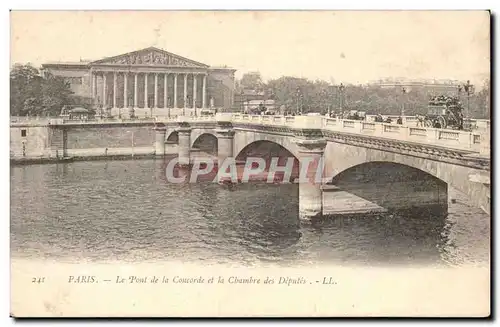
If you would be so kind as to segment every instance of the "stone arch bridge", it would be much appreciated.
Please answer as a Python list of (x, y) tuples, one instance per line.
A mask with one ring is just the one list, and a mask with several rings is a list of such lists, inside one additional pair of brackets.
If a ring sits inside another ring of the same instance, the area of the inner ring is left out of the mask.
[(300, 183), (299, 188), (299, 209), (302, 217), (309, 219), (323, 213), (323, 193), (342, 189), (389, 209), (395, 208), (436, 207), (447, 211), (448, 203), (448, 185), (468, 195), (471, 203), (490, 213), (490, 180), (489, 132), (481, 134), (477, 133), (362, 121), (344, 120), (319, 116), (255, 116), (229, 113), (202, 117), (178, 117), (152, 121), (78, 122), (54, 121), (48, 125), (52, 135), (51, 151), (58, 149), (66, 154), (65, 135), (71, 127), (88, 125), (104, 127), (114, 123), (118, 126), (137, 124), (152, 127), (154, 135), (153, 155), (177, 154), (181, 165), (188, 165), (192, 162), (194, 152), (201, 151), (212, 154), (220, 160), (230, 157), (243, 158), (252, 154), (254, 150), (263, 144), (276, 146), (276, 153), (292, 155), (299, 163), (306, 157), (324, 161), (324, 183)]
[(489, 175), (490, 167), (488, 139), (470, 132), (421, 128), (380, 123), (342, 120), (310, 116), (283, 117), (277, 116), (252, 116), (235, 114), (204, 119), (188, 119), (171, 122), (158, 123), (156, 127), (155, 153), (160, 156), (170, 152), (179, 153), (179, 164), (190, 164), (190, 152), (199, 150), (199, 144), (215, 144), (212, 153), (220, 159), (229, 157), (244, 158), (246, 154), (251, 153), (252, 147), (264, 143), (271, 143), (284, 150), (300, 162), (301, 158), (315, 156), (324, 158), (324, 181), (333, 187), (318, 185), (300, 185), (299, 190), (301, 214), (312, 217), (322, 210), (322, 192), (339, 188), (366, 198), (388, 208), (431, 206), (447, 210), (447, 191), (450, 186), (466, 194), (472, 203), (490, 213), (490, 196)]

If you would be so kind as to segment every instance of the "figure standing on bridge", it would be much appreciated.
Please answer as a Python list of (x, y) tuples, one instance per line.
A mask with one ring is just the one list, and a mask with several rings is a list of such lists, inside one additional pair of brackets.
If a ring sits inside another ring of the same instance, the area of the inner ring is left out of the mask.
[(464, 113), (460, 112), (458, 114), (458, 130), (462, 130), (464, 129), (463, 125), (464, 123), (464, 119), (463, 114)]
[(417, 127), (423, 127), (424, 125), (424, 116), (418, 114), (416, 115), (417, 123)]

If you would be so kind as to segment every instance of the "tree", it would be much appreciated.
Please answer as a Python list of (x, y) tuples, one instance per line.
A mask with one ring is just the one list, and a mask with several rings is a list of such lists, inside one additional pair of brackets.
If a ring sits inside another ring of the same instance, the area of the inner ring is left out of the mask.
[(253, 90), (262, 91), (264, 83), (263, 84), (261, 76), (259, 72), (252, 72), (244, 74), (239, 82), (239, 86), (243, 89), (249, 89)]
[(483, 84), (482, 89), (471, 97), (471, 109), (470, 115), (475, 118), (490, 119), (491, 112), (490, 111), (490, 80), (486, 79)]
[(58, 115), (64, 105), (73, 104), (74, 102), (71, 96), (73, 93), (70, 89), (68, 84), (63, 78), (47, 74), (42, 85), (42, 93), (41, 91), (42, 99), (42, 109), (43, 115)]
[(42, 80), (38, 70), (30, 65), (15, 65), (10, 73), (10, 102), (11, 100), (10, 109), (11, 115), (23, 116), (35, 111), (35, 105), (39, 105), (42, 84)]
[(39, 70), (30, 65), (25, 65), (15, 64), (10, 73), (10, 113), (15, 116), (38, 115), (45, 116), (58, 115), (63, 105), (73, 104), (72, 92), (68, 83), (62, 78), (48, 74), (44, 77), (41, 76)]
[[(304, 91), (307, 90), (308, 81), (307, 79), (285, 76), (278, 79), (270, 80), (267, 84), (268, 90), (269, 88), (274, 96), (277, 105), (279, 106), (284, 105), (288, 110), (295, 111), (300, 108), (297, 107), (305, 104)], [(301, 97), (301, 103), (298, 102)]]

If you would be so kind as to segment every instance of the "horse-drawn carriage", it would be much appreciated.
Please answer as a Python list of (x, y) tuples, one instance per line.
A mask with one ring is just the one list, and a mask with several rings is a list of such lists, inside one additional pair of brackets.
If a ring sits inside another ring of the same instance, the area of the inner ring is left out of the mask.
[(203, 116), (215, 116), (216, 112), (216, 110), (214, 109), (203, 109), (200, 111), (200, 115)]
[(354, 110), (350, 110), (349, 112), (345, 112), (344, 115), (344, 119), (355, 120), (365, 120), (366, 116), (366, 112), (362, 111)]
[(454, 97), (442, 95), (431, 97), (428, 106), (428, 110), (424, 120), (424, 124), (426, 127), (439, 128), (463, 129), (463, 107), (458, 97)]

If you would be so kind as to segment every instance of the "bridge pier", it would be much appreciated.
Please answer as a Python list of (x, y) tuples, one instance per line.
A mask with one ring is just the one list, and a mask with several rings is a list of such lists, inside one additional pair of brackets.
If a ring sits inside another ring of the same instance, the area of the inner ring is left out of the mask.
[(154, 128), (155, 134), (155, 140), (154, 144), (155, 154), (157, 156), (164, 156), (165, 154), (165, 144), (166, 128), (163, 126), (158, 126)]
[(191, 141), (190, 143), (191, 135), (191, 127), (186, 123), (181, 123), (178, 132), (178, 162), (179, 166), (190, 166), (190, 153)]
[(299, 161), (300, 165), (299, 180), (299, 217), (301, 221), (307, 223), (322, 218), (323, 214), (322, 178), (323, 170), (323, 155), (327, 142), (322, 139), (300, 139), (295, 141), (298, 146), (299, 152)]
[(231, 128), (219, 128), (215, 130), (217, 136), (218, 148), (218, 156), (219, 166), (222, 165), (223, 161), (227, 158), (233, 157), (234, 137), (235, 131)]

